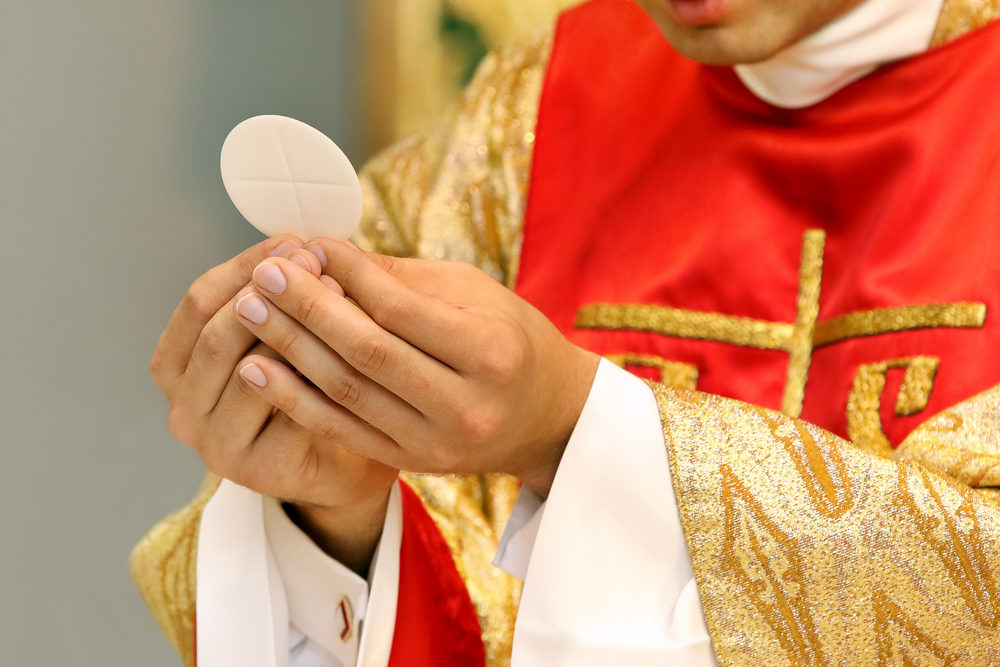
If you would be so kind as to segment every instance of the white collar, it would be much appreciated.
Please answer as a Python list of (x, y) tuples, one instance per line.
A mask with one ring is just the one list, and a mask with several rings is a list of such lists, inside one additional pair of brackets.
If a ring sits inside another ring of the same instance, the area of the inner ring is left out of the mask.
[(773, 105), (786, 108), (803, 108), (820, 102), (851, 83), (865, 76), (883, 64), (917, 54), (927, 49), (939, 18), (943, 0), (865, 0), (860, 5), (809, 36), (761, 63), (735, 66), (736, 74), (755, 95)]

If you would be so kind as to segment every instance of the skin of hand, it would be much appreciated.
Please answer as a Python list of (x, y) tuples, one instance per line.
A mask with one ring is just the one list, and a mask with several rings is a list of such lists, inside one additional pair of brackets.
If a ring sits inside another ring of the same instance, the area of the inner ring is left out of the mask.
[(254, 291), (247, 290), (236, 304), (240, 320), (252, 334), (270, 346), (304, 377), (266, 355), (250, 354), (240, 365), (242, 376), (260, 397), (309, 430), (356, 453), (398, 468), (421, 472), (474, 473), (505, 472), (515, 475), (542, 497), (546, 497), (567, 442), (578, 419), (595, 376), (599, 357), (570, 343), (540, 312), (470, 264), (395, 258), (366, 253), (348, 243), (318, 239), (307, 245), (342, 291), (329, 288), (308, 271), (282, 258), (265, 259), (253, 272)]
[[(279, 356), (237, 321), (234, 306), (240, 295), (253, 288), (249, 284), (254, 267), (267, 257), (280, 257), (311, 277), (320, 273), (320, 265), (314, 254), (303, 250), (301, 240), (285, 235), (258, 244), (207, 272), (192, 284), (170, 319), (151, 361), (153, 379), (169, 401), (169, 429), (176, 439), (196, 451), (210, 471), (253, 490), (294, 503), (290, 516), (328, 553), (361, 574), (366, 571), (381, 532), (390, 488), (398, 471), (342, 449), (315, 432), (302, 427), (259, 396), (237, 373), (237, 365), (248, 353), (282, 366)], [(327, 277), (321, 289), (339, 289)], [(371, 430), (358, 422), (357, 428)]]

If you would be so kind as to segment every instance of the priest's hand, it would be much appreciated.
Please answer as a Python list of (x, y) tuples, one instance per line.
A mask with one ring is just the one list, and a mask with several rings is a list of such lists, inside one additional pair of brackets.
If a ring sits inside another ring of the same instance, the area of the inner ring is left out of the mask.
[[(539, 311), (469, 264), (393, 258), (365, 253), (350, 244), (320, 238), (307, 246), (324, 263), (324, 273), (344, 290), (331, 290), (308, 271), (282, 258), (265, 259), (253, 272), (257, 295), (249, 294), (236, 306), (245, 327), (286, 359), (310, 384), (289, 367), (263, 355), (251, 355), (240, 364), (250, 385), (262, 398), (306, 428), (358, 454), (412, 471), (470, 473), (505, 472), (515, 475), (543, 497), (547, 495), (562, 453), (580, 414), (596, 372), (599, 357), (568, 342)], [(356, 432), (369, 424), (378, 436), (358, 437)]]
[[(315, 255), (301, 250), (302, 242), (292, 237), (277, 237), (261, 243), (206, 273), (192, 284), (170, 320), (152, 359), (152, 375), (170, 405), (169, 428), (176, 439), (195, 450), (210, 471), (261, 493), (295, 502), (297, 510), (293, 517), (324, 551), (360, 573), (366, 570), (382, 528), (389, 491), (398, 471), (347, 451), (314, 432), (303, 428), (254, 392), (243, 378), (254, 379), (253, 371), (244, 367), (242, 379), (237, 365), (248, 353), (281, 366), (281, 358), (237, 321), (234, 305), (248, 290), (253, 267), (269, 256), (283, 257), (297, 264), (306, 275), (319, 275), (320, 267)], [(361, 440), (385, 437), (355, 419), (344, 435)], [(338, 289), (331, 279), (325, 277), (321, 289)]]

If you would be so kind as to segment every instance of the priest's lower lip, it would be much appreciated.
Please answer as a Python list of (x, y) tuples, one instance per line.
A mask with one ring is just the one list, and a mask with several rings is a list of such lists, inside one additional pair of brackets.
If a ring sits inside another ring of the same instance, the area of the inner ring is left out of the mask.
[(674, 20), (679, 24), (694, 25), (704, 25), (716, 22), (722, 18), (729, 0), (667, 0), (666, 4)]

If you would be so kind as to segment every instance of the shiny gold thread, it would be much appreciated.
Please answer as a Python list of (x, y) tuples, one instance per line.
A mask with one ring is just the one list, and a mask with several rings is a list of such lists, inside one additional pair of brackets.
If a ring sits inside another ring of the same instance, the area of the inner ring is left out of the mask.
[(883, 308), (854, 312), (818, 323), (815, 330), (814, 345), (819, 347), (854, 338), (928, 328), (979, 328), (984, 325), (987, 311), (984, 303), (948, 303), (946, 304), (930, 304), (888, 308)]
[(813, 348), (813, 336), (819, 310), (819, 299), (826, 234), (821, 230), (810, 230), (804, 233), (799, 274), (799, 288), (796, 307), (796, 318), (791, 336), (787, 344), (789, 358), (786, 381), (781, 404), (782, 412), (790, 416), (799, 417), (802, 411), (804, 395)]
[[(1000, 561), (1000, 511), (992, 500), (918, 466), (871, 456), (826, 431), (771, 411), (764, 420), (757, 411), (737, 401), (653, 385), (660, 410), (674, 492), (716, 660), (725, 666), (855, 664), (946, 664), (969, 667), (1000, 663), (1000, 629), (995, 564)], [(989, 394), (955, 407), (955, 413), (928, 430), (944, 433), (973, 452), (979, 441), (992, 452), (997, 451), (1000, 386)], [(816, 467), (819, 457), (831, 474), (815, 489), (829, 499), (850, 497), (854, 501), (841, 512), (823, 513), (803, 484), (802, 461)], [(843, 473), (833, 474), (832, 460), (841, 461)]]
[(891, 444), (883, 429), (880, 411), (882, 398), (889, 370), (895, 368), (906, 368), (904, 378), (898, 394), (895, 409), (897, 415), (911, 415), (923, 410), (929, 400), (940, 361), (937, 357), (917, 356), (861, 365), (855, 375), (847, 402), (847, 428), (850, 439), (860, 448), (883, 457), (891, 457), (893, 452)]
[(660, 374), (659, 382), (681, 389), (693, 390), (697, 387), (698, 371), (696, 366), (692, 364), (667, 360), (655, 355), (622, 353), (604, 355), (608, 360), (620, 367), (624, 368), (629, 365), (646, 367), (657, 369)]
[(643, 331), (681, 338), (713, 341), (760, 349), (786, 350), (793, 335), (793, 325), (709, 312), (696, 311), (660, 306), (636, 304), (593, 304), (581, 308), (577, 315), (575, 325), (581, 329), (606, 329)]

